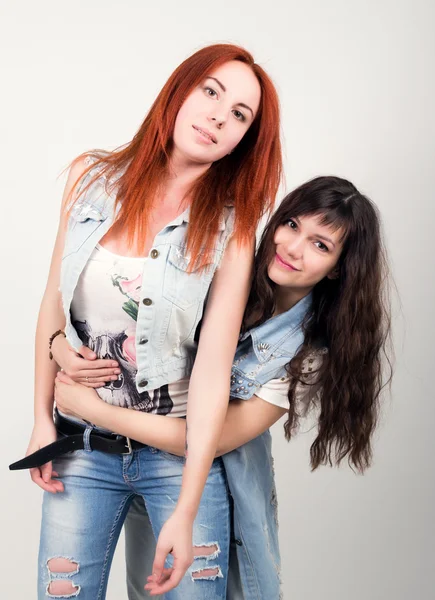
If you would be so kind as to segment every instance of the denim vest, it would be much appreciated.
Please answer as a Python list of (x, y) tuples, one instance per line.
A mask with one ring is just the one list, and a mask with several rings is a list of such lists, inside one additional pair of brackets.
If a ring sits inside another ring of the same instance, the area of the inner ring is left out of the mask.
[[(234, 226), (234, 207), (226, 207), (220, 219), (219, 230), (209, 264), (204, 269), (187, 272), (190, 257), (186, 252), (186, 236), (190, 212), (189, 208), (161, 230), (156, 236), (144, 267), (136, 330), (136, 352), (137, 366), (136, 387), (139, 392), (155, 389), (190, 375), (195, 354), (195, 331), (203, 313), (204, 301), (214, 274), (219, 265)], [(96, 245), (113, 224), (115, 216), (116, 181), (109, 184), (104, 176), (100, 176), (89, 188), (84, 188), (98, 172), (98, 165), (80, 181), (78, 189), (86, 189), (72, 208), (67, 230), (62, 262), (60, 290), (66, 321), (65, 333), (68, 341), (74, 349), (78, 350), (82, 343), (71, 322), (70, 308), (77, 282)]]
[[(270, 432), (266, 432), (235, 450), (222, 456), (234, 507), (234, 533), (236, 540), (239, 568), (244, 600), (276, 600), (282, 598), (280, 576), (280, 557), (278, 539), (277, 505)], [(243, 335), (239, 343), (232, 369), (231, 396), (246, 399), (252, 397), (260, 386), (271, 380), (287, 375), (285, 368), (303, 342), (302, 322), (311, 305), (311, 293), (288, 311), (267, 321)]]

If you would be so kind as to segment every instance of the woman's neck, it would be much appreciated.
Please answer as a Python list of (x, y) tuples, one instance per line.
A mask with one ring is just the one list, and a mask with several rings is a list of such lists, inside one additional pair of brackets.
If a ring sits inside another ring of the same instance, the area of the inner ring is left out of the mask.
[(282, 286), (277, 286), (275, 293), (275, 308), (273, 316), (276, 316), (283, 313), (288, 311), (294, 306), (303, 298), (309, 294), (312, 288), (290, 288)]
[(162, 195), (168, 202), (180, 205), (182, 202), (185, 207), (189, 204), (188, 193), (193, 184), (211, 165), (209, 164), (202, 164), (187, 160), (186, 158), (181, 156), (174, 150), (170, 158), (169, 163), (168, 175), (162, 190)]

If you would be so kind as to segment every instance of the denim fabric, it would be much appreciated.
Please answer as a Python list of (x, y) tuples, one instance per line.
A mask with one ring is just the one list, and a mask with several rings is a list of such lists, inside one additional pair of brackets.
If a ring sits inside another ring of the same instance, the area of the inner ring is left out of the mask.
[[(145, 600), (149, 597), (143, 587), (143, 573), (151, 573), (155, 550), (155, 544), (149, 517), (142, 497), (138, 496), (133, 501), (128, 512), (124, 525), (125, 529), (125, 554), (128, 600)], [(230, 548), (227, 593), (226, 600), (244, 600), (237, 555), (237, 544), (233, 538), (230, 543)], [(154, 596), (155, 600), (163, 600), (163, 596)]]
[[(137, 496), (143, 499), (153, 528), (147, 531), (153, 550), (156, 542), (151, 538), (152, 530), (157, 538), (164, 523), (173, 512), (181, 487), (184, 459), (147, 446), (128, 455), (111, 455), (96, 451), (78, 450), (55, 460), (53, 466), (64, 483), (65, 492), (56, 494), (44, 493), (39, 559), (38, 600), (51, 597), (47, 591), (51, 581), (58, 579), (70, 580), (76, 588), (74, 596), (83, 600), (104, 600), (111, 562), (121, 528), (130, 505)], [(165, 596), (167, 600), (219, 600), (225, 597), (228, 569), (228, 553), (230, 533), (230, 515), (228, 491), (222, 461), (216, 458), (211, 468), (194, 525), (193, 542), (197, 547), (216, 546), (217, 552), (205, 558), (197, 557), (179, 585)], [(49, 571), (48, 564), (50, 558), (67, 558), (78, 565), (74, 573), (57, 574)], [(216, 568), (217, 577), (193, 579), (192, 572)], [(143, 586), (150, 571), (142, 568), (138, 575)], [(171, 564), (171, 556), (167, 566)]]
[[(204, 269), (188, 272), (190, 257), (186, 250), (186, 237), (190, 214), (189, 208), (160, 231), (155, 238), (149, 255), (150, 259), (145, 261), (139, 305), (136, 333), (136, 347), (137, 367), (136, 385), (139, 392), (156, 389), (190, 375), (193, 364), (195, 344), (194, 339), (196, 328), (202, 316), (205, 299), (214, 274), (221, 260), (234, 226), (234, 208), (226, 207), (220, 219), (219, 230), (210, 263)], [(115, 216), (116, 182), (108, 182), (102, 175), (87, 188), (93, 177), (98, 175), (98, 165), (85, 176), (78, 189), (84, 191), (72, 208), (67, 230), (62, 263), (60, 288), (66, 321), (65, 333), (70, 344), (77, 350), (82, 344), (71, 322), (70, 310), (74, 291), (81, 273), (96, 245), (113, 224)]]
[(269, 381), (286, 375), (285, 367), (293, 357), (303, 342), (304, 336), (301, 326), (303, 320), (312, 303), (312, 294), (308, 294), (289, 310), (246, 332), (240, 339), (233, 363), (231, 379), (231, 397), (246, 399), (252, 397), (261, 386)]
[[(278, 600), (282, 597), (280, 575), (280, 556), (278, 538), (278, 515), (270, 432), (266, 431), (261, 435), (222, 457), (232, 501), (233, 513), (233, 538), (230, 551), (227, 600)], [(253, 396), (260, 385), (286, 374), (285, 366), (295, 354), (303, 341), (302, 322), (311, 306), (312, 297), (308, 295), (287, 312), (269, 320), (243, 335), (238, 346), (232, 371), (232, 394), (247, 399)], [(140, 503), (136, 502), (126, 521), (127, 576), (129, 585), (129, 600), (145, 600), (146, 596), (137, 583), (141, 567), (151, 560), (146, 539), (147, 516)], [(145, 532), (143, 537), (137, 534), (139, 530)], [(129, 563), (130, 557), (134, 557), (134, 562)]]
[[(281, 599), (281, 583), (280, 574), (281, 566), (279, 549), (277, 503), (271, 448), (271, 432), (266, 432), (235, 450), (222, 456), (231, 496), (233, 500), (233, 524), (239, 574), (233, 571), (234, 561), (230, 562), (232, 571), (230, 578), (234, 587), (237, 583), (242, 590), (244, 600), (262, 600), (266, 598), (276, 600)], [(234, 591), (234, 597), (228, 594), (228, 600), (237, 600), (240, 596)]]
[[(234, 533), (237, 543), (238, 562), (245, 600), (261, 600), (268, 598), (275, 600), (281, 599), (280, 560), (278, 537), (277, 499), (274, 477), (270, 431), (265, 432), (246, 444), (222, 457), (234, 506)], [(232, 369), (231, 384), (231, 396), (246, 399), (253, 396), (258, 388), (269, 381), (286, 375), (286, 366), (297, 352), (304, 339), (302, 323), (311, 306), (313, 297), (309, 294), (288, 311), (269, 320), (245, 333), (239, 342)]]

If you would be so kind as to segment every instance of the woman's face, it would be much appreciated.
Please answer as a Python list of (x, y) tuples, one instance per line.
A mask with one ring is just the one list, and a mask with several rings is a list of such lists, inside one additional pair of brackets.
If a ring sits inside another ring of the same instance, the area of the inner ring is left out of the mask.
[(322, 215), (309, 215), (292, 218), (285, 224), (278, 227), (274, 236), (275, 254), (268, 268), (268, 274), (271, 280), (279, 286), (295, 292), (301, 298), (310, 292), (313, 287), (325, 277), (334, 278), (338, 277), (337, 265), (343, 246), (341, 239), (343, 233), (342, 229), (335, 230), (330, 226), (321, 224)]
[(173, 138), (174, 145), (173, 152), (176, 157), (200, 164), (208, 165), (220, 159), (231, 152), (235, 148), (251, 125), (259, 108), (261, 96), (260, 84), (249, 66), (239, 61), (230, 61), (207, 74), (203, 81), (189, 95), (178, 112), (175, 124)]

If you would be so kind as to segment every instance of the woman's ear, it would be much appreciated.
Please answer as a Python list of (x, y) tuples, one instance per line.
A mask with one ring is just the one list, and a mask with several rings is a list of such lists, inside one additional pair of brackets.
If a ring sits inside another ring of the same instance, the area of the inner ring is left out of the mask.
[(340, 270), (338, 265), (336, 265), (332, 271), (331, 271), (327, 274), (327, 278), (333, 280), (338, 279), (340, 275)]

